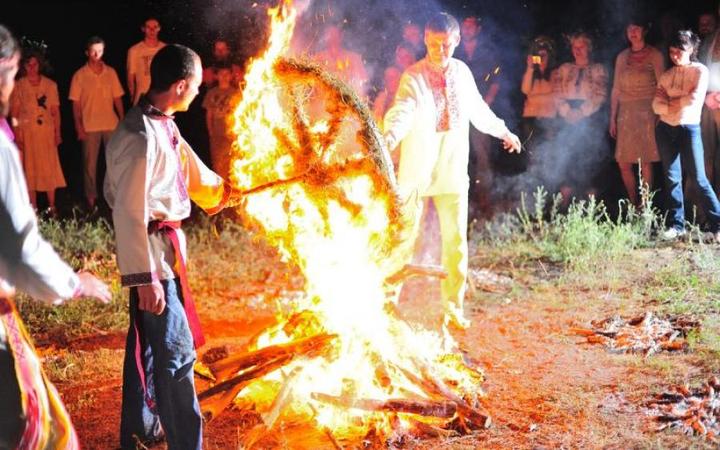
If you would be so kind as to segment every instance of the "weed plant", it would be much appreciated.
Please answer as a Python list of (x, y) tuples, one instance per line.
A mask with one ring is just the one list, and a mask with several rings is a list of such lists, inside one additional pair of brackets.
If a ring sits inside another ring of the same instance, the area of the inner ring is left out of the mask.
[(619, 215), (615, 218), (611, 218), (603, 202), (591, 197), (587, 200), (572, 201), (566, 210), (562, 211), (563, 198), (560, 194), (550, 196), (544, 188), (540, 187), (533, 194), (530, 200), (524, 194), (516, 214), (504, 217), (486, 226), (483, 238), (505, 248), (510, 246), (538, 258), (561, 264), (569, 271), (579, 273), (594, 271), (611, 264), (634, 249), (650, 245), (652, 234), (660, 222), (659, 214), (651, 207), (652, 195), (645, 189), (641, 192), (643, 201), (640, 211), (625, 201), (619, 201)]

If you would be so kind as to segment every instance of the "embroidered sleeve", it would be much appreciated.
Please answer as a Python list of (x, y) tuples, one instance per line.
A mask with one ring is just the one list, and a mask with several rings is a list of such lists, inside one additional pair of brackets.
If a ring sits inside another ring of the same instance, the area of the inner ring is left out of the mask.
[(183, 154), (186, 161), (185, 167), (188, 192), (192, 201), (210, 214), (218, 213), (224, 206), (228, 199), (229, 193), (229, 189), (225, 189), (225, 185), (224, 180), (205, 165), (184, 139), (180, 138), (180, 150)]
[(417, 106), (418, 96), (414, 86), (414, 81), (411, 76), (405, 73), (401, 78), (398, 90), (396, 94), (392, 105), (385, 115), (384, 120), (385, 139), (389, 150), (394, 149), (405, 137), (409, 132), (412, 127)]
[(79, 285), (79, 280), (70, 267), (64, 263), (48, 242), (41, 237), (37, 224), (37, 219), (28, 199), (24, 176), (14, 146), (3, 137), (0, 137), (0, 237), (0, 277), (36, 299), (58, 304), (62, 299), (71, 298)]

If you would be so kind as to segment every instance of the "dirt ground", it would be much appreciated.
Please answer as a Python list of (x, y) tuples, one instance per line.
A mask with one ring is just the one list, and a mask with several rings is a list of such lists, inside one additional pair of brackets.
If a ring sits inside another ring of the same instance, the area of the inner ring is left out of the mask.
[[(404, 448), (431, 449), (511, 448), (524, 449), (565, 448), (695, 448), (707, 445), (700, 439), (671, 432), (656, 433), (639, 406), (652, 394), (663, 390), (672, 383), (703, 379), (708, 376), (701, 361), (693, 354), (660, 354), (646, 359), (641, 356), (611, 354), (602, 348), (580, 343), (580, 339), (568, 333), (571, 327), (588, 325), (589, 321), (618, 313), (633, 315), (653, 308), (653, 300), (637, 294), (642, 280), (583, 290), (565, 287), (558, 273), (540, 261), (523, 267), (502, 264), (489, 268), (495, 273), (511, 277), (512, 284), (490, 292), (476, 291), (466, 303), (473, 326), (457, 337), (466, 356), (484, 370), (487, 378), (485, 407), (494, 421), (491, 428), (470, 435), (405, 441)], [(84, 446), (88, 450), (117, 448), (124, 333), (71, 341), (66, 351), (82, 353), (91, 362), (95, 353), (107, 370), (83, 369), (83, 376), (56, 383), (71, 413)], [(224, 344), (240, 351), (250, 337), (273, 322), (271, 311), (257, 306), (272, 303), (274, 297), (283, 295), (276, 279), (273, 286), (226, 284), (235, 288), (226, 289), (216, 286), (210, 291), (200, 290), (200, 315), (209, 341), (208, 348)], [(244, 433), (258, 419), (250, 412), (228, 411), (205, 427), (205, 447), (209, 449), (240, 449)], [(334, 448), (321, 433), (289, 425), (273, 431), (271, 439), (261, 440), (256, 448)], [(421, 296), (406, 295), (398, 306), (408, 321), (436, 323), (439, 311), (436, 304), (430, 304)], [(627, 264), (661, 265), (673, 259), (676, 248), (640, 251)], [(484, 261), (475, 259), (474, 265), (482, 266)], [(362, 442), (348, 448), (362, 448)]]

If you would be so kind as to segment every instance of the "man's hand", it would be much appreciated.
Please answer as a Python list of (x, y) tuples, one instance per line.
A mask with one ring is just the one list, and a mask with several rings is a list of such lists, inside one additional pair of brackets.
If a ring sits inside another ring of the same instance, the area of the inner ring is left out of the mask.
[(94, 298), (105, 304), (109, 303), (111, 299), (111, 293), (109, 287), (102, 281), (89, 272), (79, 272), (78, 276), (80, 284), (77, 296)]
[(503, 145), (504, 149), (511, 153), (515, 152), (520, 153), (522, 145), (519, 139), (515, 134), (509, 132), (500, 139), (503, 141)]
[(78, 129), (77, 132), (77, 136), (79, 141), (84, 141), (86, 140), (88, 136), (86, 131), (83, 129)]
[(610, 121), (609, 128), (609, 133), (612, 138), (615, 139), (617, 138), (617, 124), (615, 119), (611, 119)]
[(162, 314), (165, 308), (166, 304), (164, 297), (164, 292), (162, 286), (159, 281), (153, 281), (152, 284), (146, 285), (141, 285), (137, 287), (139, 300), (139, 304), (138, 306), (141, 311), (146, 311), (158, 315)]

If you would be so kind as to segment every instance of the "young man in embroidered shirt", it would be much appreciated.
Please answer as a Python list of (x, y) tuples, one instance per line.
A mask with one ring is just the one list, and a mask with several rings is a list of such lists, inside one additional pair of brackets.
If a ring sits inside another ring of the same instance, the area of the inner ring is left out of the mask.
[(190, 214), (191, 200), (212, 215), (237, 200), (222, 178), (206, 167), (180, 134), (172, 115), (177, 112), (186, 111), (198, 92), (202, 79), (201, 60), (193, 50), (180, 45), (167, 45), (151, 60), (151, 89), (128, 114), (111, 139), (107, 151), (106, 198), (112, 210), (117, 246), (117, 256), (122, 285), (130, 288), (130, 326), (126, 345), (120, 439), (122, 448), (135, 448), (136, 438), (142, 441), (156, 440), (165, 434), (169, 449), (202, 449), (202, 420), (193, 382), (193, 367), (196, 357), (195, 349), (204, 342), (185, 274), (185, 238), (178, 224)]

